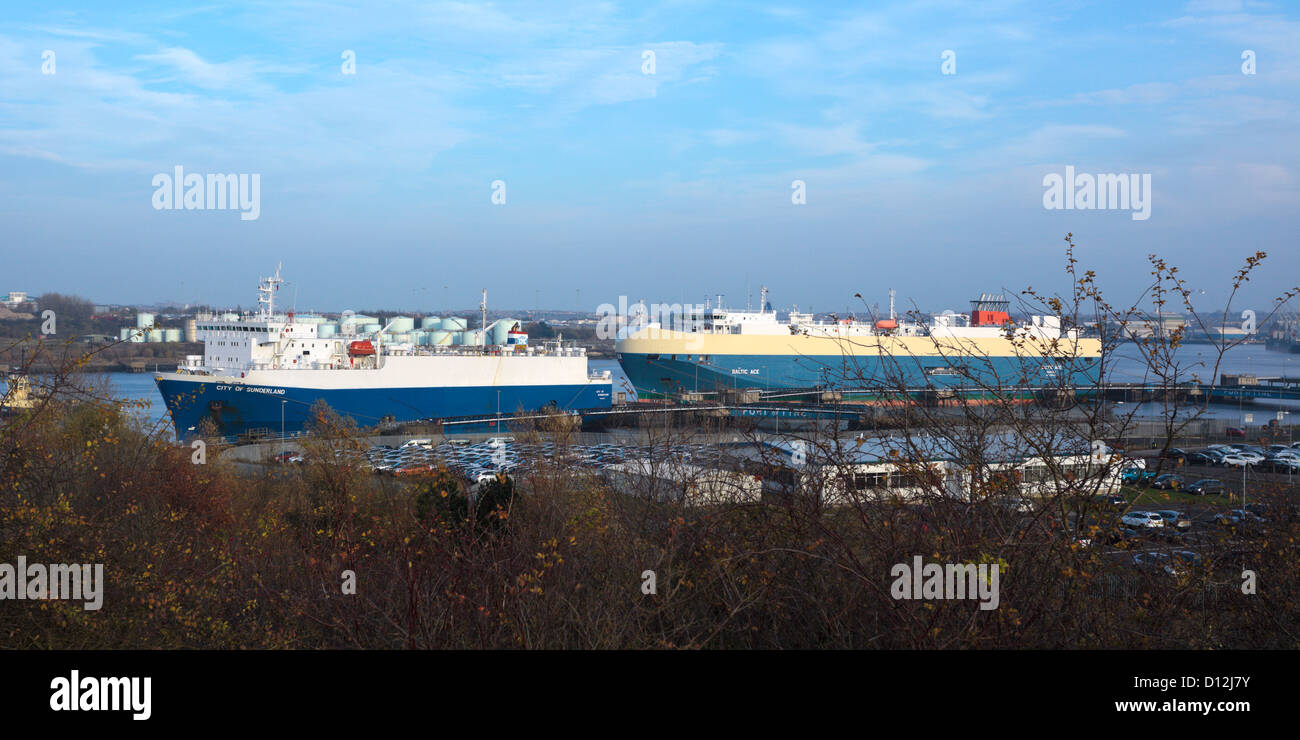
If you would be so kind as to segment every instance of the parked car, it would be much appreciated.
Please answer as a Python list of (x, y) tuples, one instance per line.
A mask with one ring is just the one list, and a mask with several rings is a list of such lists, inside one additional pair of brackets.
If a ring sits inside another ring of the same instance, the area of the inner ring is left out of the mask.
[(1182, 575), (1201, 563), (1201, 558), (1199, 554), (1188, 550), (1177, 550), (1170, 552), (1145, 552), (1135, 554), (1132, 559), (1133, 565), (1140, 569), (1161, 572), (1167, 575), (1176, 576)]
[(1141, 486), (1147, 484), (1155, 478), (1156, 473), (1134, 467), (1130, 467), (1121, 471), (1121, 480), (1123, 483)]
[(1142, 511), (1132, 511), (1121, 517), (1121, 523), (1126, 526), (1138, 529), (1164, 527), (1164, 520), (1162, 516), (1156, 512)]
[(1032, 504), (1028, 499), (1011, 497), (997, 499), (995, 503), (999, 506), (1016, 513), (1033, 513), (1033, 508)]
[(1126, 527), (1122, 527), (1111, 532), (1107, 537), (1107, 541), (1111, 546), (1122, 549), (1126, 549), (1141, 544), (1143, 540), (1141, 534), (1136, 530)]
[(1227, 427), (1225, 434), (1228, 437), (1245, 438), (1246, 434), (1245, 430), (1237, 427)]
[(1224, 493), (1224, 486), (1222, 482), (1214, 479), (1202, 479), (1188, 485), (1183, 489), (1187, 493), (1197, 495), (1220, 495)]
[(1184, 480), (1180, 475), (1174, 474), (1163, 474), (1152, 480), (1152, 487), (1156, 489), (1167, 490), (1176, 490), (1182, 487)]
[(1172, 460), (1176, 462), (1182, 462), (1186, 460), (1188, 453), (1180, 448), (1171, 448), (1159, 454), (1161, 459)]
[(1166, 528), (1170, 527), (1180, 531), (1190, 530), (1192, 526), (1192, 521), (1185, 513), (1173, 510), (1163, 510), (1155, 512), (1164, 519)]
[(1222, 455), (1213, 453), (1212, 451), (1208, 450), (1190, 453), (1187, 458), (1188, 464), (1195, 465), (1216, 465), (1222, 459)]
[(1237, 468), (1253, 466), (1256, 461), (1252, 458), (1243, 453), (1233, 453), (1225, 456), (1222, 462), (1224, 466)]
[(1265, 463), (1265, 467), (1270, 470), (1277, 472), (1293, 473), (1300, 472), (1300, 458), (1288, 456), (1279, 456), (1271, 459)]

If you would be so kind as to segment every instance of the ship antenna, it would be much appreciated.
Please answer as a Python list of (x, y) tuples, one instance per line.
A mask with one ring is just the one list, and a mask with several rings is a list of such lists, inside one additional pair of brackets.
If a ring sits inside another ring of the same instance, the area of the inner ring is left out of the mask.
[(274, 295), (283, 281), (280, 276), (282, 266), (282, 262), (277, 265), (275, 273), (272, 277), (263, 278), (259, 287), (259, 296), (258, 301), (262, 309), (263, 316), (268, 319), (273, 315), (274, 309)]
[(889, 307), (889, 316), (890, 320), (896, 320), (895, 307), (895, 290), (891, 288), (889, 291), (890, 302)]

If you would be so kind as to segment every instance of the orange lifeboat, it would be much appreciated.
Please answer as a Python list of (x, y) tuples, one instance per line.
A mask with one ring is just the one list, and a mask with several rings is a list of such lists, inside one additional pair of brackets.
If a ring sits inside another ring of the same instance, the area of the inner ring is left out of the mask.
[(881, 330), (894, 330), (898, 328), (898, 322), (894, 319), (882, 319), (875, 322), (875, 328)]
[(376, 354), (373, 344), (368, 340), (352, 341), (349, 346), (349, 354), (351, 357), (372, 356)]

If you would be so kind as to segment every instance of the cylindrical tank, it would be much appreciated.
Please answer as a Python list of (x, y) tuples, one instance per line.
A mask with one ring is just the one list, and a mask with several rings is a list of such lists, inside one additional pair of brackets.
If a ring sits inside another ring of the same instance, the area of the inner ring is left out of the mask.
[(503, 345), (507, 344), (510, 329), (518, 323), (515, 319), (508, 318), (499, 320), (491, 326), (491, 331), (490, 344), (497, 345)]
[(378, 332), (383, 328), (380, 324), (376, 323), (368, 323), (361, 326), (364, 333), (374, 333)]
[(156, 320), (155, 314), (151, 313), (142, 312), (137, 314), (136, 319), (136, 328), (147, 328), (151, 327), (155, 324)]
[(179, 342), (181, 341), (181, 329), (177, 328), (167, 328), (163, 330), (163, 341), (168, 343)]
[(392, 318), (390, 324), (390, 331), (396, 334), (401, 333), (408, 333), (414, 329), (414, 318), (406, 316), (398, 316)]
[(479, 330), (471, 330), (462, 332), (461, 333), (462, 340), (458, 343), (468, 346), (481, 346), (484, 342), (484, 334)]
[(467, 323), (466, 319), (458, 317), (449, 317), (442, 320), (441, 328), (448, 331), (457, 332), (464, 332), (467, 328)]
[(146, 338), (148, 343), (161, 343), (163, 340), (163, 329), (150, 329), (146, 331)]
[(190, 343), (197, 342), (197, 324), (195, 319), (191, 318), (186, 320), (185, 327), (185, 341)]
[(391, 341), (395, 343), (406, 344), (412, 342), (412, 338), (411, 333), (407, 332), (395, 333), (388, 335), (391, 337)]
[(441, 319), (436, 316), (427, 316), (422, 318), (420, 324), (422, 329), (431, 330), (441, 329)]
[(429, 344), (440, 346), (450, 345), (454, 343), (455, 338), (453, 332), (442, 330), (431, 331)]
[(338, 329), (337, 325), (333, 323), (323, 323), (318, 326), (318, 336), (322, 338), (327, 338), (336, 336)]
[(122, 327), (120, 330), (119, 340), (127, 340), (131, 337), (133, 329), (130, 327)]

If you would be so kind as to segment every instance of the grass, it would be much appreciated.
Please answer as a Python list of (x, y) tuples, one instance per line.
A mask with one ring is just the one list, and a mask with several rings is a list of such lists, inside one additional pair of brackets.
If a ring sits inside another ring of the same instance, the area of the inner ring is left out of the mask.
[(1239, 503), (1239, 496), (1231, 489), (1223, 495), (1198, 495), (1186, 493), (1178, 490), (1164, 490), (1149, 488), (1139, 489), (1133, 486), (1126, 485), (1121, 488), (1123, 494), (1133, 507), (1178, 504), (1208, 504), (1214, 506), (1228, 507)]

